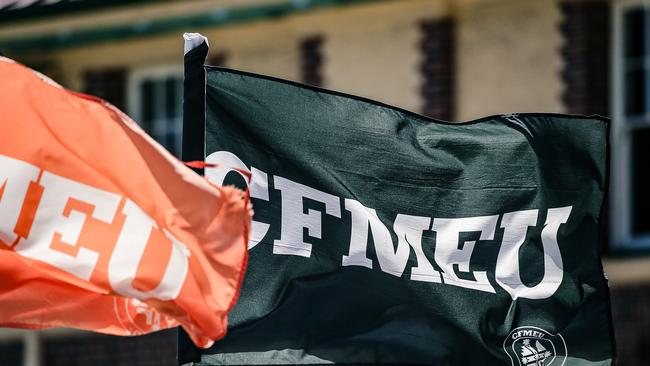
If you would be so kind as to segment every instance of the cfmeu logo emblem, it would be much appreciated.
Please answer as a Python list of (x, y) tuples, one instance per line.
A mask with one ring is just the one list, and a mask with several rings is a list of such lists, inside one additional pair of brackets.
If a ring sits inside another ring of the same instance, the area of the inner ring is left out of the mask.
[(563, 366), (566, 360), (567, 354), (566, 344), (562, 336), (558, 334), (552, 334), (540, 328), (529, 326), (524, 326), (512, 330), (504, 342), (503, 348), (510, 358), (512, 366)]

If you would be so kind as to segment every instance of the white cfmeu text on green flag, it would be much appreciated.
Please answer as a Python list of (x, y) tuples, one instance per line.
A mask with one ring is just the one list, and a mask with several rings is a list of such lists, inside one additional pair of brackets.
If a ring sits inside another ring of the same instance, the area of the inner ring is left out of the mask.
[[(541, 234), (544, 274), (540, 282), (530, 287), (524, 284), (520, 275), (519, 250), (526, 240), (529, 228), (537, 225), (539, 209), (532, 209), (485, 216), (454, 218), (433, 218), (398, 213), (393, 224), (393, 231), (398, 239), (396, 247), (389, 230), (380, 220), (375, 210), (355, 200), (344, 198), (344, 206), (351, 216), (351, 232), (348, 253), (342, 254), (341, 265), (374, 268), (376, 262), (381, 271), (399, 277), (404, 274), (411, 251), (415, 254), (418, 264), (410, 269), (410, 280), (445, 284), (492, 293), (496, 290), (489, 280), (486, 271), (470, 271), (470, 261), (477, 241), (461, 241), (461, 233), (480, 233), (479, 241), (494, 240), (497, 223), (503, 230), (503, 236), (495, 266), (494, 277), (497, 284), (510, 294), (512, 298), (544, 299), (552, 296), (561, 284), (563, 276), (563, 263), (557, 239), (558, 229), (568, 220), (572, 206), (552, 208), (547, 209), (546, 218)], [(341, 218), (341, 198), (277, 175), (273, 179), (273, 188), (280, 191), (281, 203), (281, 219), (280, 238), (273, 242), (273, 254), (311, 257), (312, 245), (304, 241), (304, 228), (310, 237), (321, 239), (322, 230), (322, 212), (312, 209), (305, 210), (303, 202), (305, 198), (324, 204), (325, 214)], [(211, 182), (221, 185), (229, 172), (239, 169), (251, 171), (252, 177), (249, 186), (251, 197), (269, 201), (268, 174), (254, 167), (249, 167), (235, 155), (225, 150), (211, 153), (205, 161), (219, 167), (206, 169), (205, 175)], [(436, 237), (433, 261), (440, 270), (436, 270), (422, 248), (423, 233), (428, 230), (435, 231)], [(250, 249), (263, 240), (271, 225), (254, 220), (249, 245)], [(368, 258), (368, 231), (372, 233), (376, 260)], [(460, 278), (456, 271), (471, 275), (475, 279)]]

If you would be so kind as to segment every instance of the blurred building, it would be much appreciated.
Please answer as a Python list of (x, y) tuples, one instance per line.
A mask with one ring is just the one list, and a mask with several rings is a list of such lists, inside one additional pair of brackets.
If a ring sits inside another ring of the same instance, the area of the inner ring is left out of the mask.
[[(210, 39), (211, 47), (208, 63), (285, 78), (372, 98), (443, 120), (464, 121), (492, 114), (523, 112), (552, 112), (606, 115), (612, 117), (610, 193), (605, 268), (610, 279), (620, 365), (643, 365), (650, 342), (650, 221), (643, 213), (650, 207), (650, 178), (642, 172), (650, 143), (650, 0), (284, 0), (206, 0), (182, 1), (102, 0), (0, 0), (0, 52), (44, 73), (69, 88), (101, 96), (127, 112), (170, 151), (180, 153), (183, 31), (201, 32)], [(92, 335), (74, 331), (22, 332), (0, 329), (0, 365), (174, 365), (175, 335), (170, 331), (134, 339)]]

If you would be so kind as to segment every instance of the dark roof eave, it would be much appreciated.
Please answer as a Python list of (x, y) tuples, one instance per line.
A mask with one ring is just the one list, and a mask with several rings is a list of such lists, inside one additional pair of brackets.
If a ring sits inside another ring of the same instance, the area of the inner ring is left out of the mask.
[[(13, 3), (0, 9), (0, 23), (4, 25), (26, 21), (39, 20), (50, 18), (55, 18), (62, 15), (67, 15), (83, 13), (85, 12), (126, 6), (137, 3), (152, 2), (152, 0), (99, 0), (85, 1), (58, 0), (57, 2), (44, 4), (38, 1), (31, 5), (21, 8), (13, 8)], [(158, 2), (167, 0), (154, 0)]]
[(302, 2), (298, 1), (293, 1), (277, 4), (258, 5), (254, 6), (216, 9), (212, 12), (157, 20), (92, 29), (65, 31), (53, 34), (0, 41), (0, 52), (10, 55), (17, 54), (24, 54), (36, 51), (40, 52), (116, 40), (148, 36), (176, 31), (193, 31), (203, 27), (214, 26), (223, 26), (241, 23), (279, 18), (319, 8), (375, 2), (389, 0), (311, 0)]

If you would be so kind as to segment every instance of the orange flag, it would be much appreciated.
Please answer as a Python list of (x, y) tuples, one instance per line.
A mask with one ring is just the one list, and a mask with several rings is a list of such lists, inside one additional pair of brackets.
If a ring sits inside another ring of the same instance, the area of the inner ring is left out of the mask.
[(232, 187), (216, 187), (186, 167), (143, 132), (136, 124), (118, 110), (100, 99), (66, 90), (39, 74), (6, 58), (0, 58), (0, 242), (0, 326), (30, 328), (69, 327), (119, 335), (136, 335), (182, 325), (199, 347), (207, 347), (225, 335), (228, 312), (236, 301), (245, 270), (248, 236), (252, 214), (244, 193)]

